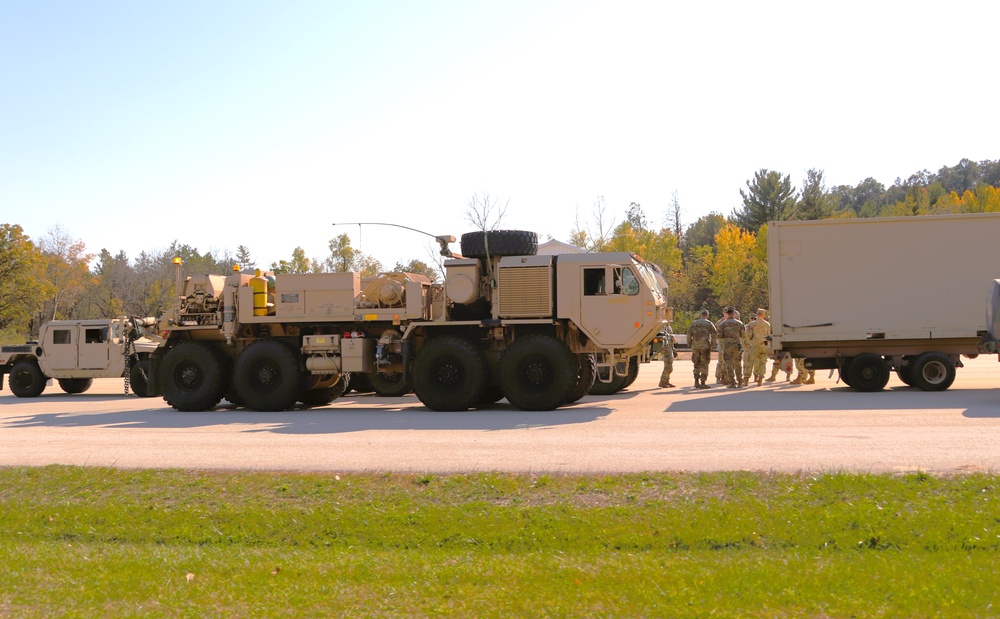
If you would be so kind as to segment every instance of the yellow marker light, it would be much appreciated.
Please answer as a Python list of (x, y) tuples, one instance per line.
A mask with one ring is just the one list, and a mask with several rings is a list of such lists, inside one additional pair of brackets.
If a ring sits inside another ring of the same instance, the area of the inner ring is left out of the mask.
[(176, 265), (180, 265), (181, 263), (182, 262), (180, 257), (176, 257), (173, 259), (173, 263)]
[(369, 321), (374, 321), (378, 320), (378, 315), (374, 314), (368, 314), (364, 315), (364, 320)]
[(232, 268), (232, 269), (234, 272), (238, 272), (242, 269), (240, 269), (240, 265), (236, 264), (234, 264)]

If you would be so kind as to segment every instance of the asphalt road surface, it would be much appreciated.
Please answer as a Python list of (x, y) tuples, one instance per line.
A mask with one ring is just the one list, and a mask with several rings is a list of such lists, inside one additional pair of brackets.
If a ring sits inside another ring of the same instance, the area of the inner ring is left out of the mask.
[(6, 386), (0, 393), (0, 466), (68, 464), (89, 466), (320, 471), (472, 472), (479, 471), (598, 473), (681, 470), (846, 471), (955, 473), (1000, 471), (1000, 364), (993, 355), (965, 361), (951, 390), (927, 393), (905, 386), (893, 375), (885, 392), (857, 393), (821, 370), (814, 385), (793, 385), (780, 381), (743, 389), (693, 390), (691, 361), (677, 360), (672, 380), (677, 389), (657, 389), (660, 363), (642, 365), (638, 380), (627, 390), (612, 396), (588, 396), (574, 405), (543, 413), (514, 410), (504, 400), (488, 409), (457, 413), (434, 412), (422, 406), (415, 396), (388, 398), (352, 393), (323, 408), (264, 413), (222, 406), (211, 412), (181, 414), (159, 399), (125, 396), (121, 379), (99, 379), (88, 393), (68, 396), (53, 384), (37, 399), (16, 399)]

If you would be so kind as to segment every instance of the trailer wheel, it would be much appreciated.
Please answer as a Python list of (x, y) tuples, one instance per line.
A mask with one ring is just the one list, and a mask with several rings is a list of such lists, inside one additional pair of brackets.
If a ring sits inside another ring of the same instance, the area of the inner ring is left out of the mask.
[(408, 393), (411, 389), (409, 381), (404, 380), (402, 372), (380, 373), (376, 372), (369, 375), (370, 383), (375, 393), (381, 397), (399, 397)]
[(415, 357), (412, 378), (414, 391), (422, 403), (433, 410), (442, 411), (463, 411), (476, 406), (480, 403), (487, 387), (489, 368), (484, 354), (474, 343), (465, 338), (457, 336), (442, 336), (428, 340)]
[(577, 378), (578, 381), (566, 403), (568, 404), (576, 402), (589, 393), (596, 379), (596, 360), (594, 354), (582, 354), (578, 356), (579, 358), (579, 368)]
[(260, 411), (280, 411), (289, 409), (295, 404), (305, 387), (305, 376), (300, 369), (297, 355), (290, 347), (277, 340), (261, 340), (252, 344), (241, 353), (236, 363), (234, 372), (237, 391), (248, 407)]
[[(612, 395), (622, 390), (627, 379), (627, 375), (618, 375), (612, 366), (606, 370), (598, 370), (595, 374), (596, 378), (589, 392), (592, 395)], [(612, 376), (609, 382), (607, 382), (600, 379), (606, 377), (609, 371)]]
[(47, 379), (34, 361), (22, 360), (15, 364), (10, 372), (10, 387), (15, 396), (20, 397), (37, 397), (43, 392), (46, 386)]
[(910, 357), (904, 357), (904, 361), (905, 365), (898, 366), (895, 371), (899, 380), (908, 386), (915, 386), (914, 379), (914, 360)]
[(461, 247), (462, 255), (468, 258), (480, 259), (490, 257), (533, 255), (537, 254), (538, 242), (537, 233), (533, 232), (516, 230), (494, 230), (489, 232), (479, 231), (463, 234), (461, 238)]
[(310, 407), (327, 405), (343, 395), (349, 388), (351, 379), (349, 373), (343, 373), (340, 378), (333, 386), (309, 389), (306, 389), (300, 394), (299, 399), (304, 405)]
[(223, 365), (215, 351), (205, 344), (195, 341), (183, 341), (167, 352), (164, 358), (160, 376), (162, 380), (164, 399), (175, 409), (181, 411), (204, 411), (214, 408), (222, 398), (227, 381), (223, 371)]
[(93, 385), (93, 378), (65, 378), (56, 380), (62, 390), (66, 393), (71, 394), (77, 394), (86, 392)]
[(509, 402), (520, 410), (552, 410), (569, 401), (572, 394), (579, 381), (579, 361), (565, 343), (553, 337), (544, 335), (528, 335), (515, 340), (504, 353), (500, 361), (500, 377), (502, 389)]
[(862, 353), (851, 360), (848, 371), (851, 386), (858, 391), (871, 392), (882, 390), (888, 382), (890, 369), (888, 365), (884, 359), (875, 353)]
[(629, 358), (628, 371), (621, 389), (629, 387), (637, 378), (639, 370), (639, 360), (637, 356), (634, 356)]
[(956, 373), (954, 365), (948, 356), (939, 352), (927, 352), (918, 356), (912, 367), (913, 385), (925, 391), (942, 391), (948, 389), (954, 381)]

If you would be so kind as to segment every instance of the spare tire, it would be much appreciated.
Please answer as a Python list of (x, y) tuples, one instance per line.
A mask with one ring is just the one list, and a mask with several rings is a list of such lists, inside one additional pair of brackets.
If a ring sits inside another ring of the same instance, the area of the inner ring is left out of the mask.
[(538, 247), (538, 234), (534, 232), (515, 230), (495, 230), (486, 232), (480, 231), (463, 234), (461, 238), (461, 252), (464, 257), (477, 259), (509, 256), (536, 255)]

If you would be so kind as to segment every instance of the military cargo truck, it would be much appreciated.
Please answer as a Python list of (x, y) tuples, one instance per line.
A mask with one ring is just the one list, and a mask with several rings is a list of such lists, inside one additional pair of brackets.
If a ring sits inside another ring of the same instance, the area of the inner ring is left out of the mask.
[(643, 352), (665, 323), (666, 301), (649, 266), (632, 253), (537, 255), (537, 234), (510, 230), (463, 234), (461, 257), (447, 248), (455, 237), (439, 236), (446, 274), (443, 284), (412, 273), (390, 273), (361, 287), (359, 273), (199, 276), (186, 279), (176, 307), (161, 318), (160, 329), (166, 343), (153, 355), (154, 377), (168, 404), (181, 411), (210, 410), (223, 399), (259, 410), (285, 410), (299, 402), (307, 406), (328, 404), (345, 391), (345, 376), (363, 374), (376, 381), (400, 375), (428, 408), (459, 412), (505, 399), (521, 410), (550, 410), (586, 396), (599, 370), (614, 367)]
[(112, 319), (76, 320), (55, 320), (42, 325), (38, 340), (26, 344), (0, 347), (0, 390), (3, 386), (3, 374), (10, 374), (10, 389), (17, 397), (36, 397), (43, 392), (49, 379), (55, 379), (63, 391), (72, 394), (83, 393), (90, 388), (95, 378), (125, 377), (125, 393), (131, 390), (141, 397), (155, 395), (147, 392), (148, 358), (159, 343), (143, 334), (145, 327), (152, 325), (155, 319), (135, 319), (122, 316)]
[(893, 370), (904, 384), (930, 391), (946, 390), (953, 382), (962, 356), (975, 357), (988, 330), (983, 299), (1000, 263), (1000, 213), (857, 219), (771, 222), (768, 228), (768, 255), (773, 348), (776, 356), (785, 354), (806, 359), (807, 368), (838, 369), (841, 379), (857, 391), (878, 391), (885, 387)]

